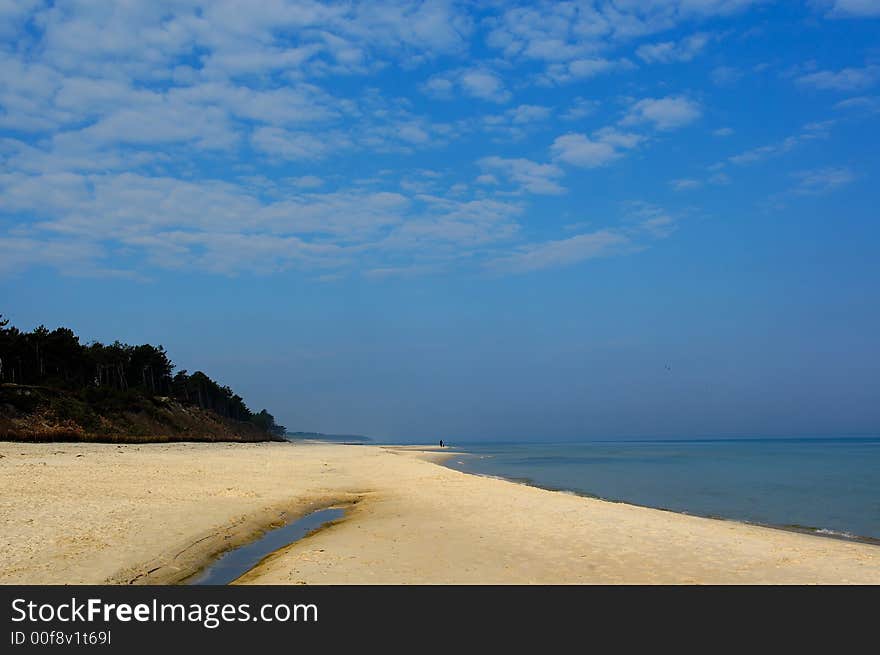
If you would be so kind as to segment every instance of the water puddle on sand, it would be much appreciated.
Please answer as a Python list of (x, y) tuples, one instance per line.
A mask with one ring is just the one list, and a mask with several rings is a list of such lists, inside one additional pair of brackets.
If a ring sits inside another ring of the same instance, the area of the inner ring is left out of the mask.
[(227, 585), (253, 568), (266, 556), (299, 540), (326, 524), (344, 516), (344, 509), (329, 508), (310, 513), (299, 519), (283, 526), (267, 532), (260, 539), (229, 551), (189, 581), (189, 585)]

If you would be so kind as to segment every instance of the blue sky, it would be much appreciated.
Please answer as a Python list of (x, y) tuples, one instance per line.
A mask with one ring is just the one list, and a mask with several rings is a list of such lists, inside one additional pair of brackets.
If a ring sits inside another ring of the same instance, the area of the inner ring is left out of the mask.
[(880, 1), (635, 0), (538, 3), (368, 2), (13, 2), (0, 3), (0, 311), (21, 327), (68, 325), (88, 339), (162, 343), (182, 368), (201, 368), (242, 393), (253, 408), (266, 407), (291, 429), (362, 433), (391, 438), (532, 438), (876, 434), (880, 424), (880, 283), (878, 203), (880, 86)]

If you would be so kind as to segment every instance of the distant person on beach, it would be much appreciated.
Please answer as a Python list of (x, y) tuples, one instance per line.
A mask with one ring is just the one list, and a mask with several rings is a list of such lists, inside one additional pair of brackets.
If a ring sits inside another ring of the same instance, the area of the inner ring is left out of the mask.
[(439, 444), (441, 448), (445, 446), (444, 445), (442, 438), (439, 443)]

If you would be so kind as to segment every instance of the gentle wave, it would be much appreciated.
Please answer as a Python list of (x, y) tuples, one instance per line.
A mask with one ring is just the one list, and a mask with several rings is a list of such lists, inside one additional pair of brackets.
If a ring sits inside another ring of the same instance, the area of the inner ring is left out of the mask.
[(798, 530), (829, 537), (877, 541), (880, 537), (880, 459), (879, 438), (827, 439), (760, 439), (686, 442), (682, 440), (623, 442), (466, 444), (459, 448), (468, 454), (448, 463), (452, 468), (548, 489), (695, 515)]

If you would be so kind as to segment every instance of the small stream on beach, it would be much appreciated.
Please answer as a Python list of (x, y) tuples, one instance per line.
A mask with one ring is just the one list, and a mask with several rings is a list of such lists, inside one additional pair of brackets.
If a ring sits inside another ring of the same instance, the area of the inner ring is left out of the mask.
[(283, 526), (266, 532), (261, 538), (225, 553), (218, 559), (186, 583), (193, 585), (227, 585), (255, 567), (266, 556), (299, 540), (327, 524), (343, 517), (346, 510), (339, 508), (329, 508), (313, 512)]

